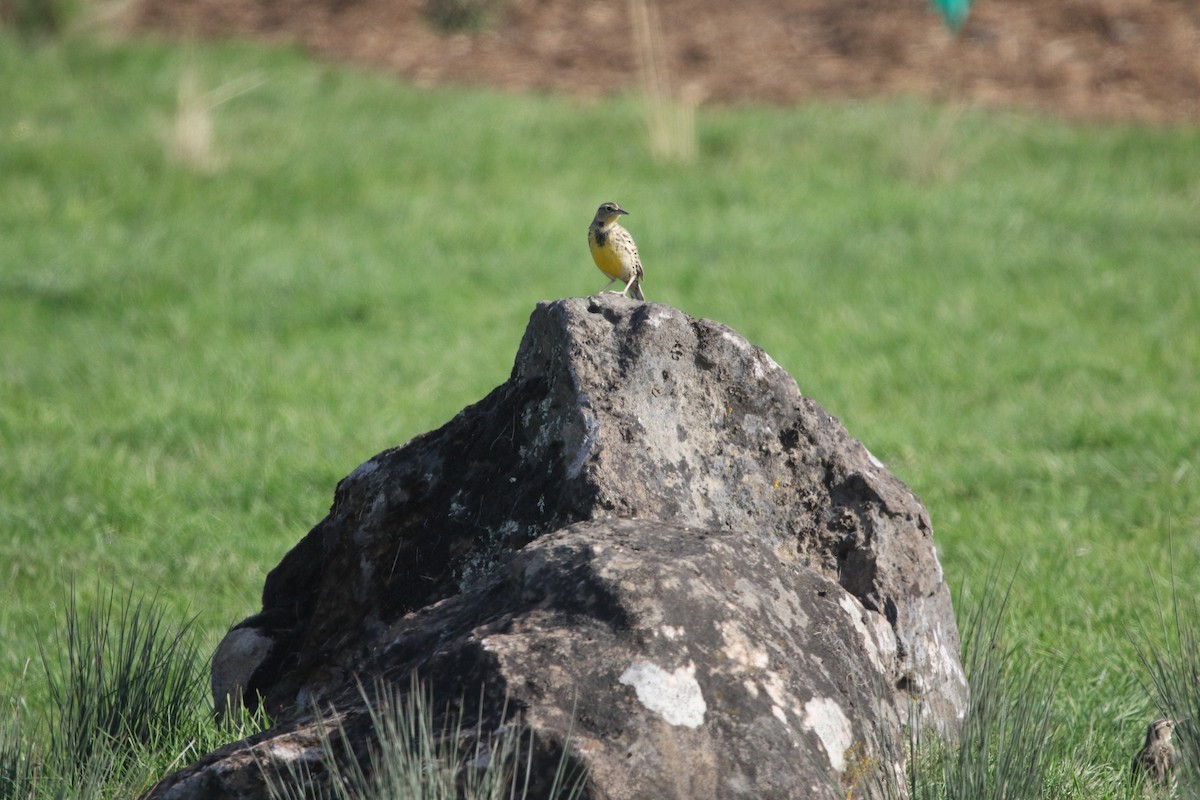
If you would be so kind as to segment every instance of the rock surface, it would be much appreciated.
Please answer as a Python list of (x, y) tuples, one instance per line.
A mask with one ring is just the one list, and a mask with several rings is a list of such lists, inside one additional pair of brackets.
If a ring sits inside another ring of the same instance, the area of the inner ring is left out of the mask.
[[(414, 667), (432, 683), (435, 697), (472, 697), (485, 685), (494, 710), (508, 693), (510, 703), (525, 710), (524, 722), (561, 748), (562, 732), (573, 726), (572, 747), (590, 771), (593, 798), (788, 798), (818, 796), (834, 788), (838, 797), (867, 779), (866, 758), (878, 750), (878, 736), (899, 734), (887, 701), (886, 674), (896, 655), (896, 641), (886, 621), (868, 611), (832, 581), (779, 555), (768, 540), (734, 531), (703, 531), (652, 521), (611, 519), (580, 523), (536, 539), (479, 586), (401, 618), (377, 632), (374, 647), (358, 665), (361, 674), (404, 683)], [(256, 760), (243, 750), (216, 758), (158, 789), (160, 797), (247, 796), (245, 769), (228, 769), (231, 756), (252, 767)], [(307, 719), (256, 746), (257, 761), (288, 761), (308, 757), (316, 745), (315, 726)], [(347, 693), (333, 703), (352, 710), (362, 702)]]
[[(509, 381), (439, 429), (375, 456), (339, 483), (331, 512), (267, 576), (262, 611), (233, 630), (214, 658), (214, 700), (264, 704), (282, 726), (255, 745), (271, 759), (302, 751), (293, 741), (311, 741), (310, 708), (327, 702), (354, 715), (359, 679), (404, 680), (413, 669), (433, 684), (435, 698), (479, 695), (495, 725), (505, 695), (547, 748), (559, 747), (574, 715), (571, 754), (590, 771), (589, 797), (796, 797), (833, 785), (841, 797), (876, 766), (885, 773), (910, 699), (919, 693), (925, 722), (953, 731), (967, 704), (957, 633), (927, 514), (917, 499), (763, 352), (720, 323), (692, 319), (670, 307), (603, 296), (540, 304), (532, 316)], [(235, 766), (235, 747), (163, 781), (153, 797), (259, 797), (262, 789)]]

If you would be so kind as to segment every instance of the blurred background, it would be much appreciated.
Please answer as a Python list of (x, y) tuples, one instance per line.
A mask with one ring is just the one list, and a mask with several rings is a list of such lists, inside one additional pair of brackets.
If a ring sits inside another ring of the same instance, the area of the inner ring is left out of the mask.
[[(976, 0), (956, 37), (924, 0), (651, 0), (575, 3), (544, 0), (301, 0), (289, 3), (230, 0), (145, 0), (135, 3), (128, 22), (138, 28), (176, 35), (247, 36), (264, 41), (296, 43), (325, 58), (382, 68), (421, 84), (480, 84), (511, 90), (554, 90), (589, 99), (642, 86), (646, 61), (666, 73), (681, 102), (790, 103), (812, 99), (901, 95), (1042, 110), (1081, 119), (1195, 121), (1200, 117), (1200, 7), (1188, 0)], [(638, 29), (640, 15), (647, 17), (649, 30)]]

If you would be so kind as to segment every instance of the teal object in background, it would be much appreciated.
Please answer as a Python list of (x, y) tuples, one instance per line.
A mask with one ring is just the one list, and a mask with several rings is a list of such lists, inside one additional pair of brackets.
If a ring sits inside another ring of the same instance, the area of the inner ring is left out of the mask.
[(957, 32), (968, 16), (971, 0), (930, 0), (952, 32)]

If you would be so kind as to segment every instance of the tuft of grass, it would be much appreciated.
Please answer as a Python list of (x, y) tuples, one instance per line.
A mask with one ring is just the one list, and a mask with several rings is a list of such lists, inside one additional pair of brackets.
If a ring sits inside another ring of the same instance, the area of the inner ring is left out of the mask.
[(49, 710), (41, 715), (28, 709), (26, 699), (32, 679), (19, 682), (4, 700), (0, 728), (0, 800), (93, 800), (140, 795), (151, 782), (228, 743), (267, 729), (265, 714), (239, 716), (218, 727), (203, 698), (202, 660), (198, 658), (191, 620), (173, 620), (157, 604), (110, 590), (97, 608), (82, 610), (73, 586), (68, 593), (63, 629), (42, 649), (42, 676), (48, 684)]
[(14, 693), (0, 704), (0, 800), (30, 800), (35, 797), (39, 781), (39, 771), (40, 757), (33, 736), (27, 733), (24, 722), (26, 711), (20, 698)]
[[(1158, 632), (1134, 629), (1130, 631), (1138, 659), (1146, 675), (1160, 716), (1176, 722), (1172, 741), (1180, 758), (1179, 797), (1200, 797), (1200, 603), (1194, 595), (1182, 596), (1172, 577), (1170, 599), (1161, 603), (1158, 618)], [(1143, 728), (1152, 721), (1146, 717)]]
[(80, 610), (73, 587), (67, 597), (65, 620), (57, 654), (42, 653), (51, 706), (48, 754), (59, 774), (87, 775), (94, 767), (102, 772), (123, 766), (130, 752), (159, 745), (165, 736), (189, 718), (201, 702), (202, 664), (191, 630), (192, 622), (168, 623), (165, 612), (130, 593), (118, 598), (114, 589), (97, 609)]
[(319, 755), (292, 759), (280, 765), (263, 764), (270, 800), (394, 800), (514, 800), (537, 796), (546, 800), (579, 800), (586, 786), (586, 774), (569, 768), (569, 731), (553, 776), (540, 775), (535, 762), (534, 734), (518, 724), (506, 723), (494, 731), (485, 731), (482, 714), (473, 727), (465, 727), (462, 712), (435, 714), (431, 694), (414, 676), (406, 693), (395, 686), (377, 683), (372, 692), (361, 691), (368, 708), (373, 740), (364, 759), (355, 752), (335, 711), (321, 718), (333, 721), (319, 730)]
[(255, 73), (234, 79), (213, 90), (203, 90), (198, 70), (193, 67), (184, 70), (179, 79), (175, 114), (166, 143), (168, 159), (187, 168), (200, 172), (215, 172), (226, 162), (215, 149), (215, 129), (214, 112), (217, 107), (239, 95), (250, 91), (262, 83), (262, 78)]
[(945, 752), (940, 771), (927, 781), (918, 770), (912, 773), (910, 792), (913, 800), (1005, 800), (1009, 798), (1036, 798), (1042, 796), (1055, 746), (1054, 704), (1061, 673), (1028, 658), (1022, 648), (1006, 645), (1002, 633), (1013, 582), (1001, 589), (993, 572), (986, 580), (978, 603), (966, 614), (963, 629), (963, 666), (971, 690), (969, 704), (957, 746)]

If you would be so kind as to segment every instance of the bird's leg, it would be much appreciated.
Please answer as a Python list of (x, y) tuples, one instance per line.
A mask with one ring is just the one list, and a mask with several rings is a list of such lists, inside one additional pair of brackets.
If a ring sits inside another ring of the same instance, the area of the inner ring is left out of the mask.
[(636, 274), (626, 285), (623, 290), (618, 293), (622, 296), (627, 297), (631, 287), (632, 287), (637, 280)]
[(599, 294), (605, 293), (608, 289), (608, 287), (618, 280), (614, 278), (607, 283), (598, 293)]

